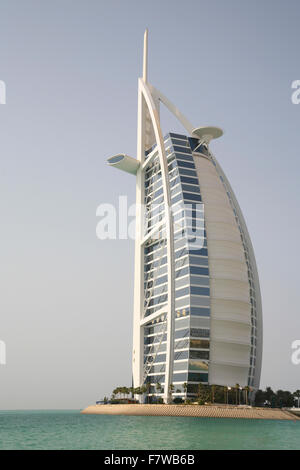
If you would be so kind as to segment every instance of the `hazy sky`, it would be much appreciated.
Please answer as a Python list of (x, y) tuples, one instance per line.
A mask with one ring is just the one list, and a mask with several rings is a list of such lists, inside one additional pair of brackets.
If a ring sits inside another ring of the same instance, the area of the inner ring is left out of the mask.
[[(143, 32), (149, 27), (149, 80), (175, 103), (195, 126), (212, 124), (224, 128), (224, 137), (210, 145), (233, 187), (244, 214), (255, 249), (263, 297), (264, 341), (262, 386), (292, 389), (300, 388), (300, 367), (291, 363), (291, 342), (300, 338), (299, 287), (300, 192), (299, 185), (300, 106), (291, 103), (291, 82), (299, 79), (300, 5), (299, 0), (213, 0), (89, 1), (65, 0), (0, 0), (0, 79), (7, 83), (7, 105), (0, 105), (0, 196), (1, 230), (0, 261), (0, 338), (7, 344), (7, 366), (0, 366), (0, 409), (31, 408), (81, 408), (108, 394), (117, 385), (130, 385), (133, 293), (133, 240), (101, 241), (96, 238), (96, 207), (103, 202), (116, 203), (119, 195), (127, 195), (134, 202), (135, 179), (104, 164), (107, 157), (119, 152), (136, 156), (137, 77), (141, 74)], [(164, 130), (182, 131), (181, 127), (164, 112)]]

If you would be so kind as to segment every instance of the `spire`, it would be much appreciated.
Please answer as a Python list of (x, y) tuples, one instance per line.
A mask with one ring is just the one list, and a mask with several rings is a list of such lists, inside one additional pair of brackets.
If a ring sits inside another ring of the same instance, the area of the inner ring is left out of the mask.
[(148, 63), (148, 29), (146, 29), (144, 35), (144, 43), (143, 62), (143, 79), (146, 84), (147, 82)]

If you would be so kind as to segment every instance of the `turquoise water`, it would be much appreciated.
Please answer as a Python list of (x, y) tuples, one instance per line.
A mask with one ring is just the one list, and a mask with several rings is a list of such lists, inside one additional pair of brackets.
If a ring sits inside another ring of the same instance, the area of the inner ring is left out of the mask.
[(120, 416), (90, 415), (80, 415), (79, 411), (0, 411), (0, 449), (93, 449), (116, 450), (126, 449), (133, 450), (139, 449), (160, 450), (237, 449), (300, 449), (300, 421), (243, 420), (225, 419), (179, 417), (142, 417)]

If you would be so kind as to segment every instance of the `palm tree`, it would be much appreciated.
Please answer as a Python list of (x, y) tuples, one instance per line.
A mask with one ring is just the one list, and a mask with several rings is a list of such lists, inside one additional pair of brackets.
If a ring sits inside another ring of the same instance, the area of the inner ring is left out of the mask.
[(211, 396), (212, 402), (214, 405), (215, 397), (215, 392), (216, 388), (215, 385), (211, 385)]
[(238, 405), (238, 393), (240, 389), (240, 385), (237, 383), (235, 386), (236, 401), (236, 405)]
[(228, 404), (228, 387), (226, 386), (224, 386), (224, 404)]
[(249, 386), (245, 386), (244, 389), (245, 393), (245, 397), (246, 405), (248, 405), (248, 394), (250, 390)]
[(147, 383), (145, 387), (146, 388), (147, 398), (148, 403), (149, 405), (150, 396), (149, 396), (151, 385), (150, 383)]
[(172, 401), (172, 395), (174, 391), (175, 388), (173, 384), (171, 383), (169, 386), (169, 393), (171, 401)]
[(201, 405), (203, 405), (205, 401), (205, 394), (204, 387), (202, 383), (199, 383), (198, 386), (197, 394), (198, 402)]
[[(229, 403), (229, 391), (233, 390), (232, 389), (232, 387), (228, 386), (227, 389), (227, 405)], [(231, 399), (232, 403), (234, 401)], [(232, 398), (232, 394), (231, 395), (230, 393), (231, 397)]]
[(188, 385), (186, 381), (183, 385), (184, 395), (185, 393), (185, 402), (187, 398), (187, 393)]
[(138, 387), (134, 389), (134, 394), (139, 396), (143, 394), (144, 392), (142, 388), (143, 387)]

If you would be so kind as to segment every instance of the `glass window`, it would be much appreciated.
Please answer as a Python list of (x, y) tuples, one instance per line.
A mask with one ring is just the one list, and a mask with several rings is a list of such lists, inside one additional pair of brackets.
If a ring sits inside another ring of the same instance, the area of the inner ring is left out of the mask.
[(156, 278), (155, 285), (159, 285), (164, 283), (168, 281), (167, 280), (168, 276), (166, 275), (161, 277), (157, 279)]
[(174, 137), (177, 138), (182, 139), (186, 141), (188, 140), (187, 137), (187, 136), (175, 133), (170, 132), (169, 134), (166, 134), (172, 138)]
[[(158, 363), (165, 362), (166, 360), (166, 354), (157, 354), (155, 358), (154, 363)], [(153, 359), (153, 356), (148, 356), (148, 358), (152, 357)]]
[(209, 360), (209, 351), (204, 351), (190, 350), (190, 359), (202, 359)]
[(172, 138), (172, 143), (176, 145), (188, 147), (186, 146), (189, 146), (189, 144), (187, 140), (181, 140), (174, 138)]
[(207, 248), (202, 248), (198, 249), (196, 245), (195, 245), (194, 249), (192, 243), (189, 247), (190, 248), (189, 253), (192, 255), (208, 256), (208, 252)]
[(176, 371), (187, 371), (188, 369), (188, 361), (176, 361), (175, 363), (174, 361), (173, 370)]
[(165, 375), (148, 375), (146, 379), (146, 383), (158, 383), (163, 384), (165, 380)]
[(180, 259), (176, 261), (175, 262), (175, 268), (176, 270), (183, 267), (188, 264), (188, 258), (187, 256), (184, 258)]
[(200, 194), (200, 191), (199, 186), (194, 185), (182, 184), (182, 190)]
[[(200, 265), (208, 266), (208, 258), (201, 257), (195, 256), (190, 256), (190, 263), (196, 265)], [(191, 253), (193, 253), (193, 250), (190, 250)]]
[(201, 202), (201, 198), (200, 194), (198, 195), (199, 194), (194, 194), (183, 192), (183, 196), (184, 200), (190, 200), (197, 201)]
[[(209, 338), (210, 334), (210, 330), (209, 329), (195, 328), (191, 328), (190, 333), (191, 337), (195, 337), (200, 338), (198, 337), (205, 338)], [(207, 340), (192, 340), (194, 341), (193, 343), (195, 348), (205, 348), (203, 349), (209, 348), (209, 341)]]
[(173, 382), (186, 382), (187, 380), (187, 373), (174, 373), (173, 376)]
[(179, 351), (177, 350), (185, 349), (189, 347), (189, 341), (190, 340), (187, 339), (183, 340), (175, 342), (175, 344), (174, 351), (175, 349), (174, 356), (174, 360), (185, 359), (189, 358), (188, 357), (188, 351)]
[(190, 322), (190, 319), (188, 317), (184, 318), (185, 317), (182, 317), (175, 319), (175, 330), (182, 328), (188, 327)]
[(206, 373), (189, 373), (188, 376), (188, 381), (191, 382), (208, 382), (208, 374)]
[(190, 307), (191, 315), (198, 316), (209, 317), (210, 315), (210, 310), (209, 308), (199, 307)]
[(186, 286), (190, 284), (190, 280), (189, 276), (186, 276), (180, 279), (175, 281), (175, 289), (177, 289), (181, 287)]
[(204, 317), (192, 316), (190, 319), (190, 324), (192, 328), (209, 328), (210, 326), (210, 319), (206, 317)]
[(183, 198), (181, 191), (178, 195), (171, 198), (171, 203), (174, 204), (179, 201), (182, 200), (182, 196)]
[(207, 277), (195, 276), (191, 276), (190, 281), (190, 282), (192, 285), (194, 284), (198, 285), (209, 286), (209, 278)]
[(180, 175), (187, 176), (197, 177), (197, 174), (193, 166), (193, 169), (188, 169), (180, 168), (179, 166), (178, 170)]
[(195, 286), (191, 286), (191, 294), (205, 296), (209, 296), (210, 294), (210, 289), (205, 287)]
[(175, 259), (178, 259), (188, 254), (188, 252), (187, 248), (183, 248), (179, 249), (179, 250), (175, 252)]
[[(179, 351), (181, 350), (177, 350), (175, 351), (174, 352), (174, 361), (186, 359), (188, 359), (189, 351), (187, 350)], [(180, 348), (175, 348), (178, 349)], [(181, 349), (183, 349), (182, 347)]]
[(199, 185), (198, 179), (196, 178), (191, 177), (187, 177), (181, 176), (180, 178), (182, 183), (187, 183), (192, 184)]
[(193, 169), (195, 168), (194, 162), (190, 162), (179, 160), (178, 159), (177, 165), (178, 163), (178, 167), (184, 168), (188, 168)]
[(209, 272), (208, 268), (195, 266), (191, 266), (190, 270), (191, 272), (191, 274), (208, 275), (209, 273)]
[(154, 373), (160, 373), (165, 372), (165, 366), (166, 368), (165, 364), (159, 364), (161, 365), (156, 365), (152, 366), (149, 373), (151, 374)]
[(177, 339), (187, 337), (189, 337), (190, 333), (190, 330), (188, 329), (181, 329), (183, 330), (179, 330), (175, 331), (174, 338)]
[(191, 294), (190, 300), (191, 298), (191, 305), (195, 306), (196, 307), (209, 307), (210, 305), (210, 297), (200, 297), (192, 295)]
[(189, 361), (189, 370), (204, 371), (208, 371), (208, 363), (203, 361), (194, 359)]
[(175, 297), (178, 298), (188, 295), (189, 295), (189, 287), (185, 287), (185, 288), (180, 289), (175, 292)]
[(191, 151), (190, 147), (185, 146), (181, 146), (173, 145), (173, 148), (175, 152), (185, 153), (190, 155), (192, 159), (192, 157)]
[[(191, 339), (190, 342), (190, 348), (197, 349), (209, 349), (209, 344), (210, 344), (209, 340), (197, 339)], [(205, 356), (199, 356), (203, 358), (204, 358), (207, 356), (203, 355)], [(203, 334), (203, 336), (207, 336), (205, 335)], [(192, 333), (191, 334), (192, 336)]]
[(176, 279), (177, 278), (182, 277), (188, 274), (189, 272), (189, 271), (188, 267), (185, 267), (178, 269), (175, 274)]
[(189, 136), (188, 140), (191, 147), (192, 151), (199, 145), (199, 139), (194, 138), (190, 137)]
[(182, 309), (186, 311), (186, 313), (184, 316), (189, 314), (187, 310), (187, 306), (188, 308), (190, 304), (190, 298), (188, 295), (187, 297), (179, 298), (181, 299), (176, 299), (175, 303), (175, 307), (176, 311)]

